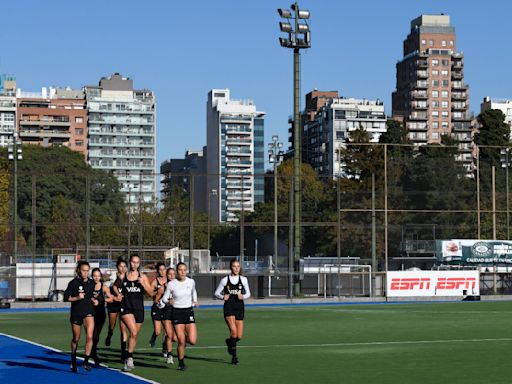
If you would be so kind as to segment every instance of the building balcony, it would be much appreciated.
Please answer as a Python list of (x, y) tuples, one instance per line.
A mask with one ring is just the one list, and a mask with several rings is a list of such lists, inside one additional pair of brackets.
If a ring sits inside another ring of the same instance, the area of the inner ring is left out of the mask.
[(231, 137), (227, 137), (225, 140), (227, 145), (251, 145), (253, 140), (251, 138)]
[(452, 89), (455, 90), (467, 90), (469, 87), (461, 81), (452, 81), (451, 86)]
[(106, 118), (90, 117), (89, 119), (89, 123), (103, 124), (116, 125), (154, 125), (154, 121), (148, 121), (140, 119), (110, 119)]
[(466, 92), (452, 92), (451, 95), (452, 100), (467, 100), (468, 96)]
[(427, 109), (429, 108), (429, 104), (426, 102), (422, 102), (412, 101), (410, 104), (411, 108), (413, 109), (417, 109), (422, 110)]
[(411, 94), (411, 98), (414, 99), (428, 99), (428, 93), (425, 91), (412, 91)]
[(413, 114), (409, 115), (408, 120), (417, 121), (424, 121), (428, 120), (428, 116), (425, 112), (425, 114)]
[(248, 150), (241, 151), (239, 150), (233, 150), (229, 149), (223, 154), (226, 154), (228, 156), (251, 156), (252, 151)]
[(154, 132), (149, 132), (141, 130), (137, 131), (129, 130), (99, 130), (95, 127), (91, 127), (88, 131), (89, 135), (99, 136), (103, 135), (104, 136), (123, 136), (130, 137), (130, 136), (134, 137), (147, 136), (151, 137), (155, 135)]
[(417, 78), (420, 79), (427, 79), (428, 77), (428, 71), (426, 70), (417, 70), (416, 73)]
[(452, 111), (465, 111), (469, 108), (468, 107), (466, 104), (452, 103), (451, 108)]
[(20, 123), (20, 127), (23, 126), (50, 126), (69, 127), (70, 125), (69, 119), (68, 121), (54, 120), (20, 120), (19, 125)]
[(415, 89), (428, 89), (428, 82), (426, 81), (417, 81), (413, 83), (412, 87)]
[(464, 76), (462, 71), (452, 71), (451, 76), (452, 79), (457, 80), (462, 80)]
[(28, 138), (32, 137), (39, 138), (48, 138), (46, 137), (55, 138), (69, 139), (71, 138), (71, 134), (70, 132), (66, 132), (53, 130), (24, 130), (20, 128), (19, 136), (22, 138)]
[(452, 114), (452, 120), (455, 121), (469, 121), (473, 118), (472, 117), (469, 113), (464, 113), (460, 115), (462, 116), (457, 116)]
[(105, 141), (89, 140), (88, 142), (89, 146), (96, 146), (100, 147), (104, 146), (113, 147), (136, 147), (134, 148), (141, 147), (154, 147), (154, 143), (134, 142), (136, 141), (130, 142), (125, 142), (127, 141), (122, 142), (112, 141)]
[(470, 131), (472, 130), (472, 126), (470, 122), (454, 122), (452, 126), (454, 131)]
[(428, 68), (428, 61), (426, 60), (416, 60), (416, 66), (419, 68)]

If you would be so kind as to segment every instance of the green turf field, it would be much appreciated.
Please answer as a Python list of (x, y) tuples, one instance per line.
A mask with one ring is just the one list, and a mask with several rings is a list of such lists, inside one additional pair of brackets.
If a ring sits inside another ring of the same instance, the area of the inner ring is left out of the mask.
[[(246, 335), (239, 347), (240, 366), (230, 366), (224, 343), (227, 333), (220, 309), (198, 309), (196, 313), (200, 341), (196, 347), (187, 349), (187, 372), (177, 372), (174, 366), (167, 366), (158, 347), (150, 351), (147, 342), (153, 329), (147, 315), (139, 340), (138, 351), (135, 355), (135, 374), (160, 382), (195, 383), (407, 383), (512, 383), (512, 373), (508, 370), (512, 352), (512, 302), (359, 305), (248, 308), (246, 312)], [(0, 331), (66, 351), (69, 350), (70, 333), (67, 313), (0, 313)], [(117, 332), (113, 339), (112, 350), (104, 347), (103, 336), (100, 351), (111, 367), (121, 368), (118, 358), (119, 341)]]

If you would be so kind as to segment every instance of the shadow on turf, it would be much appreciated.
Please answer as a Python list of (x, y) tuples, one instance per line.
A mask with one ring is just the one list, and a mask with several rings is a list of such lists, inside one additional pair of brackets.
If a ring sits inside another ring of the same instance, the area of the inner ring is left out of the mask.
[[(65, 372), (70, 372), (71, 374), (70, 370), (59, 369), (57, 368), (41, 364), (33, 363), (22, 362), (16, 361), (0, 360), (1, 363), (3, 363), (8, 366), (13, 367), (20, 367), (29, 369), (58, 371)], [(27, 356), (27, 358), (34, 358), (42, 360), (46, 360), (39, 357), (35, 357)], [(69, 361), (65, 361), (66, 364), (69, 364)]]

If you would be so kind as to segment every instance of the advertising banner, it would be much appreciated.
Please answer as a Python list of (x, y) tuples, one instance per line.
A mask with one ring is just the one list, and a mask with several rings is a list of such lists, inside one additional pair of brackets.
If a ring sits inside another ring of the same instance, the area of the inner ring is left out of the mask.
[(456, 239), (451, 240), (436, 240), (436, 257), (439, 264), (444, 264), (479, 265), (512, 264), (512, 241), (494, 240), (457, 239)]
[(468, 271), (393, 271), (387, 273), (387, 288), (386, 292), (388, 297), (413, 297), (417, 296), (422, 297), (479, 295), (479, 270), (470, 270)]

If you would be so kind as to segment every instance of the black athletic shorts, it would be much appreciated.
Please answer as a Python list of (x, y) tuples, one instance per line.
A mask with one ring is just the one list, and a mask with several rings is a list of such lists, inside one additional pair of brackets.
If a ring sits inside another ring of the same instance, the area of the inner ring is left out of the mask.
[(72, 324), (79, 325), (83, 325), (83, 322), (84, 318), (89, 317), (94, 317), (94, 315), (93, 313), (83, 314), (75, 314), (71, 313), (70, 317), (70, 321)]
[(111, 303), (107, 303), (107, 312), (110, 313), (120, 313), (121, 307), (121, 302), (116, 302), (118, 301)]
[(162, 309), (161, 310), (162, 320), (165, 321), (172, 321), (173, 319), (173, 307), (169, 305), (170, 306), (167, 306)]
[(158, 308), (157, 304), (153, 304), (151, 308), (151, 317), (153, 321), (159, 321), (163, 320), (162, 317), (162, 309)]
[(139, 324), (144, 322), (144, 310), (130, 309), (125, 308), (121, 308), (121, 316), (124, 316), (129, 314), (133, 314), (135, 319), (136, 323), (140, 323)]
[(194, 312), (192, 307), (188, 308), (173, 308), (173, 323), (174, 325), (179, 324), (188, 324), (195, 323), (195, 317)]
[(224, 302), (224, 317), (233, 316), (235, 316), (236, 321), (237, 320), (244, 320), (245, 308), (244, 303), (230, 303), (226, 302), (225, 304)]

